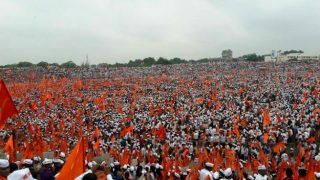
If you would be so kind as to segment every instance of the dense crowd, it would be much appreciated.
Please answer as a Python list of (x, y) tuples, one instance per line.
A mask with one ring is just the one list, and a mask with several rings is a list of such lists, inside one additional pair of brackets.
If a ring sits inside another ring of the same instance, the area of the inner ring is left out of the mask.
[[(203, 179), (320, 179), (320, 149), (319, 145), (320, 99), (318, 91), (320, 90), (320, 62), (259, 63), (201, 63), (133, 68), (87, 68), (65, 69), (55, 67), (46, 69), (0, 69), (0, 77), (6, 84), (20, 114), (8, 120), (4, 129), (0, 131), (0, 147), (4, 147), (10, 136), (14, 139), (15, 153), (5, 153), (6, 157), (0, 160), (0, 179), (9, 178), (19, 172), (28, 173), (35, 179), (54, 179), (67, 159), (69, 154), (82, 137), (85, 144), (86, 173), (77, 179)], [(44, 157), (44, 152), (52, 152), (52, 157)]]

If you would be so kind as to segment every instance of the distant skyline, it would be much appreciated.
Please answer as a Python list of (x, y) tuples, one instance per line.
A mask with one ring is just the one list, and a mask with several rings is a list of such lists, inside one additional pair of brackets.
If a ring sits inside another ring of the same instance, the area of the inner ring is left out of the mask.
[(127, 62), (131, 60), (149, 57), (156, 57), (194, 59), (217, 57), (221, 57), (221, 51), (225, 49), (231, 49), (235, 57), (251, 53), (265, 54), (275, 50), (283, 50), (300, 49), (309, 54), (320, 55), (320, 47), (319, 43), (320, 37), (320, 0), (314, 0), (181, 0), (70, 0), (66, 1), (60, 0), (30, 0), (26, 1), (18, 0), (0, 0), (0, 65), (16, 63), (20, 61), (28, 61), (35, 63), (42, 61), (62, 63), (71, 60), (79, 65), (86, 60), (86, 54), (89, 54), (89, 60), (91, 64), (106, 63)]

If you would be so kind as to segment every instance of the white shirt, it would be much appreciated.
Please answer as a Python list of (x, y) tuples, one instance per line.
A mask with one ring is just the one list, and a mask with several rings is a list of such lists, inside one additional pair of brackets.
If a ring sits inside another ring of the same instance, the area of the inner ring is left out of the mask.
[(206, 169), (202, 169), (200, 172), (200, 180), (206, 180), (206, 177), (209, 176), (211, 180), (213, 180), (213, 177), (211, 173), (209, 173), (211, 172)]
[(113, 180), (112, 176), (110, 175), (112, 174), (108, 174), (107, 176), (107, 180)]
[(268, 176), (266, 175), (263, 176), (259, 174), (255, 177), (255, 180), (267, 180), (268, 178)]

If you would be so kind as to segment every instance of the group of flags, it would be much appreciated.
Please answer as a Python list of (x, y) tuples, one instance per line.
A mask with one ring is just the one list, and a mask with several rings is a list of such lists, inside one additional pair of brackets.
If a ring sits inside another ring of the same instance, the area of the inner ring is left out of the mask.
[[(62, 169), (57, 176), (56, 179), (59, 180), (70, 179), (68, 178), (74, 179), (83, 173), (84, 173), (85, 169), (85, 149), (84, 142), (83, 138), (81, 138), (68, 157), (67, 160)], [(9, 92), (4, 82), (1, 79), (0, 84), (0, 130), (4, 128), (7, 120), (11, 117), (19, 115), (18, 114), (18, 112), (16, 108)], [(16, 158), (16, 157), (14, 145), (14, 141), (15, 139), (14, 135), (11, 135), (8, 139), (5, 146), (5, 151), (9, 156), (11, 161), (12, 160)]]

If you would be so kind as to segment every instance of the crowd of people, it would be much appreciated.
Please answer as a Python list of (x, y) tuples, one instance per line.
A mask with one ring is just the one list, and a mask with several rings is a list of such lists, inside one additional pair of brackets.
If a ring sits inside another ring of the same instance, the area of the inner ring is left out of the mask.
[[(193, 63), (162, 66), (127, 68), (75, 68), (66, 69), (54, 67), (46, 69), (0, 69), (0, 77), (6, 84), (19, 113), (8, 120), (3, 130), (0, 131), (0, 147), (5, 147), (9, 137), (13, 138), (14, 152), (7, 152), (3, 149), (5, 156), (0, 161), (0, 179), (5, 179), (23, 172), (33, 179), (55, 179), (73, 149), (82, 137), (84, 142), (86, 170), (77, 179), (188, 179), (258, 179), (320, 179), (320, 148), (319, 144), (320, 100), (319, 94), (320, 86), (320, 62), (308, 61), (304, 62), (262, 63), (235, 62), (231, 63)], [(52, 157), (44, 157), (45, 152), (52, 152)]]

